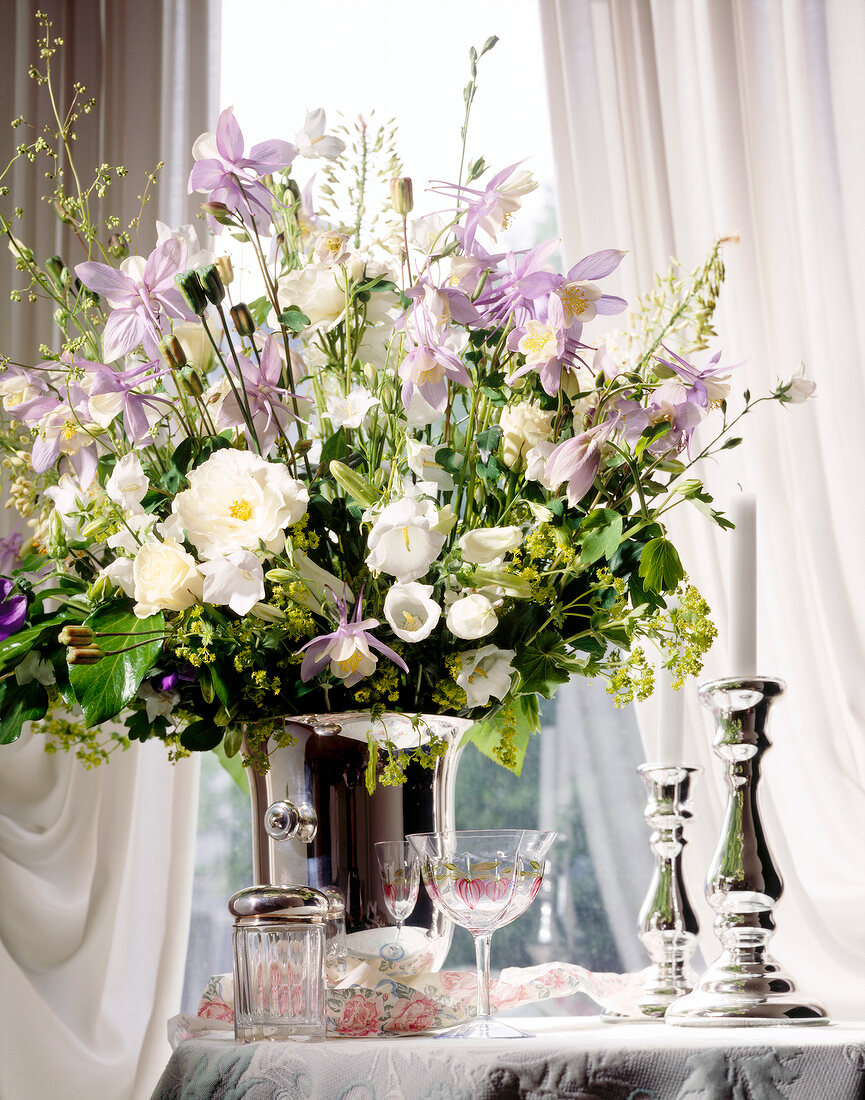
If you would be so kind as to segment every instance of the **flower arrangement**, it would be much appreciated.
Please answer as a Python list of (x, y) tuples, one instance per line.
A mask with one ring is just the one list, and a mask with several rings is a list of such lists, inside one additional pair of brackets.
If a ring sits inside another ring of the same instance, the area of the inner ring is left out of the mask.
[[(29, 527), (3, 544), (0, 573), (0, 743), (14, 740), (28, 720), (92, 765), (128, 741), (159, 737), (174, 755), (217, 747), (234, 757), (245, 727), (251, 759), (284, 715), (357, 709), (455, 713), (487, 721), (478, 728), (504, 764), (516, 766), (521, 738), (538, 724), (538, 703), (574, 675), (600, 678), (619, 704), (650, 694), (654, 678), (647, 642), (679, 679), (696, 672), (715, 633), (705, 603), (688, 581), (664, 523), (669, 510), (687, 500), (727, 527), (692, 468), (698, 460), (737, 443), (730, 430), (757, 402), (746, 393), (739, 413), (728, 413), (729, 376), (717, 353), (699, 367), (723, 273), (720, 241), (692, 275), (673, 268), (615, 336), (592, 337), (594, 318), (624, 312), (627, 303), (603, 288), (625, 253), (612, 249), (586, 256), (562, 275), (549, 266), (557, 241), (514, 252), (499, 241), (535, 180), (517, 163), (489, 176), (482, 158), (431, 188), (442, 210), (413, 221), (412, 182), (401, 174), (390, 129), (363, 123), (328, 134), (323, 111), (312, 111), (293, 142), (273, 139), (248, 148), (231, 108), (195, 143), (188, 189), (199, 193), (213, 243), (203, 246), (194, 227), (157, 224), (143, 255), (129, 254), (132, 239), (148, 242), (143, 220), (93, 222), (90, 203), (124, 170), (101, 167), (89, 189), (73, 169), (74, 126), (90, 105), (78, 85), (71, 105), (12, 158), (49, 161), (54, 209), (83, 245), (88, 258), (72, 267), (56, 256), (41, 264), (17, 235), (20, 212), (0, 214), (0, 225), (26, 285), (16, 296), (53, 300), (60, 339), (33, 365), (2, 361), (3, 446), (12, 502)], [(262, 294), (249, 302), (234, 299), (227, 244), (241, 240), (257, 266)], [(304, 157), (325, 165), (318, 198), (293, 175)], [(55, 40), (45, 19), (38, 82), (50, 84)], [(480, 56), (496, 42), (471, 53), (463, 153)], [(393, 749), (384, 779), (398, 780), (411, 754)], [(709, 414), (719, 420), (711, 439), (696, 446), (694, 432)], [(783, 402), (800, 398), (801, 378), (770, 395)], [(413, 754), (427, 765), (442, 746), (427, 742)]]

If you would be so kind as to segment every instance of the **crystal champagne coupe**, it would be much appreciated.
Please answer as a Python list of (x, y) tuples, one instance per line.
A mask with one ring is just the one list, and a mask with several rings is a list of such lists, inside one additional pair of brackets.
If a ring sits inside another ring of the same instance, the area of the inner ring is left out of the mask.
[(396, 923), (397, 930), (394, 942), (383, 949), (384, 958), (401, 959), (403, 951), (399, 943), (402, 925), (415, 908), (419, 889), (420, 875), (420, 862), (416, 851), (406, 840), (376, 842), (375, 849), (381, 873), (383, 897), (387, 910)]
[(525, 856), (520, 855), (525, 833), (522, 829), (472, 832), (457, 831), (408, 835), (408, 839), (420, 856), (424, 884), (431, 898), (453, 922), (469, 930), (475, 942), (478, 991), (477, 1015), (474, 1021), (442, 1033), (450, 1038), (516, 1038), (527, 1034), (491, 1018), (489, 995), (490, 945), (493, 930), (511, 919), (510, 910), (515, 901), (520, 913), (526, 910), (541, 883), (537, 870), (539, 849), (536, 842), (528, 845)]

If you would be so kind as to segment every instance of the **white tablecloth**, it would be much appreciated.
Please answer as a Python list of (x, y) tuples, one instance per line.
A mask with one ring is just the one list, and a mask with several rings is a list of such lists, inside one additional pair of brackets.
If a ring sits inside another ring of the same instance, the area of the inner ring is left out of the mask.
[(429, 1037), (350, 1039), (336, 1038), (316, 1043), (269, 1043), (237, 1044), (228, 1039), (188, 1040), (175, 1049), (152, 1100), (493, 1100), (782, 1100), (863, 1100), (865, 1096), (865, 1023), (839, 1023), (824, 1027), (727, 1028), (674, 1028), (660, 1024), (604, 1024), (596, 1017), (577, 1018), (521, 1018), (512, 1022), (537, 1036), (516, 1041), (494, 1040), (483, 1042)]

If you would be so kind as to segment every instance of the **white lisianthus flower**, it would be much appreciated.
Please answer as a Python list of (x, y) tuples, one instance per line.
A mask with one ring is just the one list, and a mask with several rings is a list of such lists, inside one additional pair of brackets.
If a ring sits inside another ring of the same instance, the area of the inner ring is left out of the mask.
[(144, 700), (147, 718), (148, 722), (152, 723), (156, 717), (161, 716), (169, 717), (180, 698), (180, 693), (172, 689), (165, 691), (158, 691), (150, 681), (143, 681), (138, 690), (138, 697)]
[(54, 502), (54, 512), (60, 520), (64, 536), (69, 540), (78, 539), (82, 518), (79, 513), (85, 510), (89, 502), (90, 494), (82, 490), (78, 484), (67, 474), (63, 474), (57, 484), (46, 489), (43, 494)]
[(385, 617), (397, 637), (407, 642), (418, 642), (428, 637), (438, 622), (441, 614), (441, 607), (431, 598), (434, 586), (411, 582), (406, 584), (396, 584), (392, 586), (385, 597), (384, 606)]
[(347, 395), (332, 395), (326, 398), (327, 414), (336, 427), (357, 428), (361, 426), (367, 413), (371, 409), (379, 404), (379, 400), (373, 397), (368, 390), (363, 387), (353, 387)]
[(515, 671), (511, 662), (515, 655), (515, 650), (503, 650), (493, 645), (488, 645), (476, 650), (460, 653), (461, 668), (456, 677), (456, 683), (466, 691), (468, 707), (486, 706), (492, 697), (503, 700), (510, 689), (512, 676)]
[(149, 480), (145, 474), (137, 454), (131, 451), (119, 460), (106, 484), (106, 492), (110, 499), (119, 505), (128, 513), (140, 515), (144, 512), (141, 502), (150, 487)]
[(526, 455), (526, 479), (530, 481), (537, 481), (545, 488), (551, 491), (557, 488), (558, 483), (553, 482), (546, 476), (546, 467), (547, 461), (557, 446), (551, 441), (544, 441), (531, 448)]
[(423, 443), (415, 439), (408, 437), (406, 441), (407, 447), (407, 462), (410, 470), (423, 481), (432, 483), (436, 486), (447, 491), (454, 489), (454, 479), (435, 459), (437, 449), (435, 445)]
[(447, 613), (446, 622), (448, 629), (458, 638), (472, 640), (486, 636), (494, 630), (498, 622), (492, 601), (487, 596), (476, 592), (458, 598), (450, 606)]
[(417, 580), (425, 574), (442, 549), (446, 536), (435, 528), (439, 518), (438, 511), (432, 501), (405, 497), (386, 506), (374, 521), (368, 540), (367, 566), (375, 573), (383, 572), (393, 576), (402, 584)]
[(487, 564), (501, 557), (505, 553), (518, 547), (523, 541), (523, 533), (520, 527), (514, 526), (479, 528), (468, 532), (459, 538), (459, 544), (464, 561), (474, 564)]
[(252, 550), (262, 542), (271, 550), (281, 552), (285, 543), (284, 529), (300, 520), (306, 511), (309, 497), (307, 488), (291, 476), (283, 465), (269, 462), (252, 452), (223, 449), (214, 453), (203, 463), (188, 474), (189, 488), (177, 495), (172, 506), (178, 522), (185, 530), (188, 539), (204, 559), (220, 557), (233, 550)]
[(200, 600), (202, 595), (202, 578), (194, 558), (189, 554), (173, 539), (167, 539), (163, 542), (151, 537), (142, 545), (132, 563), (133, 567), (134, 597), (136, 601), (133, 611), (140, 618), (145, 618), (161, 610), (183, 610)]
[(325, 135), (326, 117), (324, 109), (318, 108), (308, 112), (302, 128), (295, 134), (295, 139), (298, 155), (311, 159), (317, 159), (321, 157), (328, 159), (335, 159), (345, 148), (345, 141), (332, 135)]
[(135, 591), (134, 563), (132, 558), (118, 558), (103, 569), (100, 575), (108, 578), (112, 585), (119, 588), (129, 597), (134, 597)]
[(44, 686), (50, 685), (56, 682), (54, 668), (51, 662), (43, 658), (38, 651), (32, 650), (15, 668), (15, 681), (20, 685), (36, 681)]
[(252, 551), (234, 551), (220, 558), (203, 563), (199, 568), (204, 580), (202, 600), (206, 603), (226, 605), (239, 616), (246, 615), (265, 595), (263, 569), (260, 561)]
[(511, 469), (519, 469), (523, 466), (527, 451), (540, 443), (549, 439), (552, 425), (552, 413), (545, 413), (535, 402), (522, 402), (514, 406), (507, 406), (502, 411), (499, 424), (503, 432), (502, 446), (504, 464)]

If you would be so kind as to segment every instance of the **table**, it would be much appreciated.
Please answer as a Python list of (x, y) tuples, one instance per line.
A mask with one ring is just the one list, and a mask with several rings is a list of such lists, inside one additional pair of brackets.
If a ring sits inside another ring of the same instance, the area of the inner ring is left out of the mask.
[(537, 1035), (530, 1039), (477, 1041), (438, 1039), (429, 1036), (363, 1039), (336, 1038), (316, 1043), (269, 1043), (237, 1044), (229, 1039), (194, 1039), (181, 1043), (172, 1056), (151, 1100), (495, 1100), (776, 1100), (863, 1100), (865, 1096), (865, 1022), (843, 1022), (824, 1027), (723, 1028), (673, 1028), (659, 1024), (604, 1024), (596, 1017), (562, 1018), (521, 1018), (513, 1023)]

